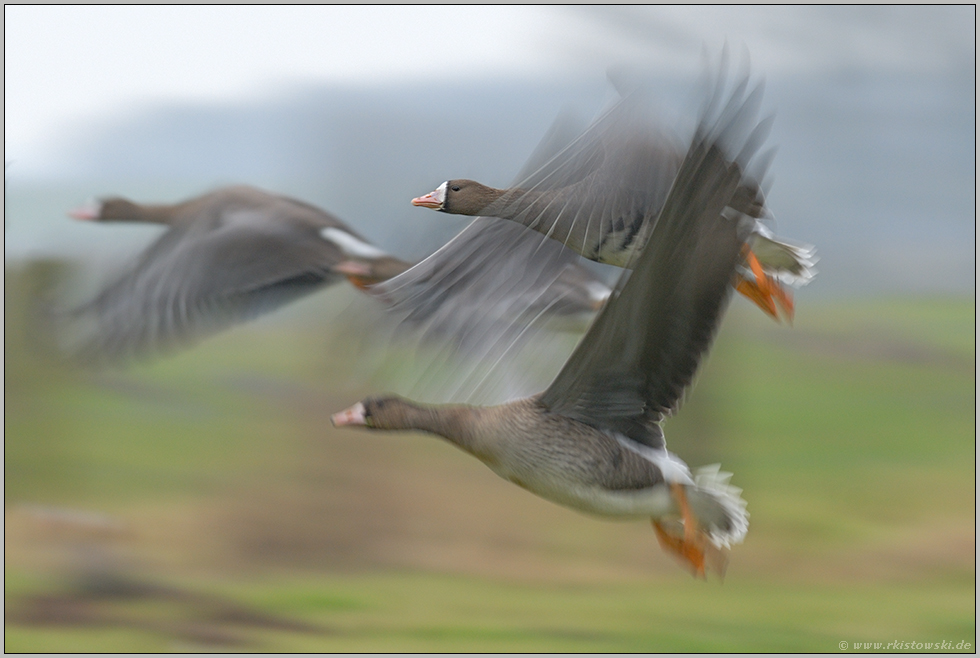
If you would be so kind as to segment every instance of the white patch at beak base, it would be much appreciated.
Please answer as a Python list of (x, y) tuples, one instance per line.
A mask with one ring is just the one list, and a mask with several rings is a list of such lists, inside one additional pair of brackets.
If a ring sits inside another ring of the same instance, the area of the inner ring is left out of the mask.
[(101, 213), (102, 203), (99, 201), (94, 199), (90, 199), (83, 205), (68, 212), (69, 216), (75, 219), (86, 220), (90, 221), (98, 218)]
[(336, 427), (351, 425), (356, 426), (366, 426), (365, 408), (363, 403), (359, 402), (354, 405), (346, 409), (331, 416), (331, 422)]
[(448, 181), (444, 181), (435, 191), (421, 197), (418, 197), (412, 200), (413, 205), (425, 207), (436, 210), (441, 210), (444, 206)]

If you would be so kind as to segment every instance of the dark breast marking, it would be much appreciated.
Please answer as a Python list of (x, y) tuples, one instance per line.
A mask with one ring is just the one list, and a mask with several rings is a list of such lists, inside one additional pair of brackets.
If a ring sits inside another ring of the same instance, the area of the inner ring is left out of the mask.
[(645, 216), (643, 212), (637, 211), (637, 213), (631, 221), (626, 237), (620, 248), (620, 249), (624, 251), (629, 248), (634, 241), (644, 223)]

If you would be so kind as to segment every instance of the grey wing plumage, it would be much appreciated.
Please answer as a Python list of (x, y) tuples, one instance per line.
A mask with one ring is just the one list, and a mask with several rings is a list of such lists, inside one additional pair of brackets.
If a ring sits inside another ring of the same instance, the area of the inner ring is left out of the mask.
[(519, 182), (512, 193), (492, 205), (485, 214), (506, 217), (551, 237), (591, 260), (626, 266), (636, 250), (644, 243), (650, 227), (644, 226), (645, 218), (660, 210), (685, 151), (678, 138), (654, 120), (655, 113), (642, 95), (633, 94), (622, 99), (550, 159)]
[[(392, 279), (372, 287), (371, 293), (381, 298), (400, 322), (400, 330), (423, 341), (446, 344), (472, 358), (491, 362), (508, 354), (515, 354), (547, 321), (557, 318), (569, 318), (584, 329), (585, 321), (611, 292), (602, 278), (583, 265), (578, 255), (560, 244), (512, 222), (490, 217), (478, 217), (448, 243), (412, 268)], [(578, 125), (570, 114), (560, 116), (529, 158), (520, 175), (520, 179), (536, 179), (545, 165), (578, 134)]]
[[(401, 319), (402, 326), (426, 339), (447, 341), (463, 352), (479, 351), (483, 357), (500, 353), (514, 347), (514, 342), (533, 323), (542, 318), (587, 312), (595, 308), (608, 291), (599, 278), (581, 266), (575, 254), (538, 234), (518, 225), (498, 219), (481, 217), (432, 255), (404, 273), (371, 289), (372, 293), (382, 298)], [(582, 293), (590, 287), (593, 292), (593, 300), (586, 299)]]
[(759, 146), (753, 104), (745, 102), (744, 88), (737, 88), (722, 107), (709, 104), (660, 214), (652, 220), (653, 234), (620, 293), (606, 305), (550, 387), (542, 394), (541, 401), (554, 412), (602, 428), (620, 433), (657, 449), (664, 444), (658, 421), (674, 409), (695, 375), (700, 359), (709, 348), (732, 290), (731, 286), (745, 236), (740, 234), (739, 213), (731, 208), (746, 168)]
[(559, 153), (577, 139), (585, 127), (575, 114), (567, 109), (559, 114), (527, 160), (515, 179), (516, 184), (528, 186), (543, 184), (551, 174), (551, 169), (549, 165)]
[(320, 287), (341, 279), (329, 269), (342, 257), (337, 246), (320, 238), (313, 229), (284, 223), (262, 222), (254, 210), (229, 213), (229, 220), (214, 229), (191, 225), (174, 227), (148, 248), (131, 268), (116, 279), (89, 302), (74, 309), (66, 319), (64, 333), (68, 351), (87, 361), (111, 361), (166, 350), (274, 309)]

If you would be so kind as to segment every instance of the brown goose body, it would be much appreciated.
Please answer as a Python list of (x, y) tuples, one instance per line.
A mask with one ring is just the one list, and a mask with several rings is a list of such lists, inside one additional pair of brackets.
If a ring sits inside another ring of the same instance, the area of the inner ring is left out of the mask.
[(71, 213), (73, 217), (99, 222), (140, 222), (166, 225), (169, 229), (143, 252), (130, 267), (109, 283), (90, 301), (74, 309), (68, 329), (71, 353), (94, 360), (112, 360), (164, 350), (251, 318), (344, 279), (346, 274), (335, 269), (339, 264), (357, 257), (365, 276), (377, 279), (374, 264), (383, 262), (386, 275), (402, 272), (411, 265), (384, 253), (335, 216), (309, 203), (246, 186), (233, 186), (174, 204), (141, 204), (120, 197), (110, 198)]
[(217, 189), (199, 196), (172, 204), (153, 204), (139, 203), (123, 197), (109, 197), (68, 213), (75, 218), (103, 222), (139, 222), (161, 224), (173, 227), (195, 226), (213, 229), (238, 221), (247, 221), (250, 212), (269, 225), (282, 224), (318, 230), (331, 227), (340, 229), (366, 243), (365, 238), (335, 216), (319, 207), (297, 199), (269, 192), (248, 185), (238, 185)]
[(667, 462), (669, 453), (663, 453), (664, 463), (659, 466), (616, 438), (614, 434), (552, 412), (536, 396), (492, 407), (423, 405), (393, 396), (365, 400), (335, 419), (338, 424), (360, 424), (366, 420), (372, 429), (425, 431), (441, 437), (479, 459), (499, 476), (545, 499), (590, 514), (625, 518), (660, 517), (679, 512), (669, 494), (662, 469), (687, 470), (681, 461)]
[[(397, 397), (371, 397), (333, 416), (333, 423), (382, 430), (423, 430), (443, 437), (480, 459), (499, 475), (547, 499), (581, 511), (624, 518), (650, 516), (663, 546), (684, 558), (696, 574), (704, 575), (707, 556), (742, 540), (748, 527), (744, 501), (717, 468), (692, 474), (684, 462), (666, 450), (661, 421), (676, 410), (720, 324), (742, 256), (744, 216), (739, 210), (739, 192), (758, 145), (752, 138), (751, 109), (737, 86), (729, 103), (733, 111), (704, 116), (651, 229), (650, 241), (634, 263), (633, 272), (622, 277), (618, 293), (607, 303), (551, 385), (539, 395), (498, 406), (481, 408), (457, 405), (421, 406)], [(676, 515), (682, 517), (683, 537), (669, 530)]]

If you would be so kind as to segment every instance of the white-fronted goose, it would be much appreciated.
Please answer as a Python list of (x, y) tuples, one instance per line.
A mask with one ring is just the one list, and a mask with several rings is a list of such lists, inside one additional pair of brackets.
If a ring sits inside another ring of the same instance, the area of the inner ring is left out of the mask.
[[(546, 330), (560, 329), (583, 332), (594, 313), (612, 293), (608, 284), (579, 255), (559, 243), (515, 223), (491, 217), (478, 217), (444, 246), (406, 272), (373, 287), (371, 293), (380, 297), (399, 319), (406, 334), (448, 350), (450, 359), (455, 352), (465, 354), (466, 361), (453, 360), (451, 371), (440, 369), (442, 380), (448, 372), (460, 400), (471, 400), (467, 391), (482, 390), (489, 370), (509, 380), (511, 360)], [(531, 155), (517, 179), (526, 178), (568, 144), (581, 128), (569, 115), (561, 115)], [(519, 386), (510, 391), (522, 397), (538, 389)], [(490, 394), (488, 402), (498, 397)]]
[[(83, 333), (75, 352), (97, 359), (140, 355), (186, 341), (272, 310), (313, 291), (348, 277), (356, 283), (390, 277), (411, 266), (378, 249), (333, 215), (311, 204), (244, 185), (219, 189), (202, 196), (171, 205), (145, 205), (121, 198), (109, 198), (69, 213), (75, 218), (103, 222), (146, 222), (166, 225), (170, 229), (148, 247), (130, 268), (102, 289), (92, 300), (72, 311), (72, 328)], [(361, 269), (356, 276), (336, 267), (355, 259)]]
[[(647, 220), (657, 216), (686, 151), (682, 143), (651, 120), (652, 111), (640, 93), (627, 95), (559, 153), (513, 187), (499, 190), (467, 179), (447, 180), (432, 192), (412, 200), (414, 205), (454, 214), (491, 216), (511, 220), (554, 239), (591, 260), (629, 268), (653, 231)], [(731, 205), (751, 222), (753, 230), (747, 233), (745, 254), (736, 283), (737, 289), (778, 321), (777, 306), (789, 320), (793, 314), (792, 294), (779, 283), (797, 286), (807, 283), (814, 275), (814, 248), (777, 239), (761, 220), (770, 216), (756, 178), (746, 177)], [(761, 84), (746, 94), (747, 78), (725, 107), (706, 107), (705, 112), (740, 112), (742, 121), (754, 120), (761, 98)], [(752, 141), (763, 142), (771, 124), (771, 118), (758, 123)]]
[(624, 272), (619, 293), (606, 304), (555, 380), (543, 393), (498, 406), (420, 405), (395, 396), (368, 398), (331, 417), (335, 426), (360, 426), (381, 430), (420, 430), (439, 435), (481, 460), (497, 474), (544, 498), (581, 511), (606, 516), (651, 518), (663, 548), (681, 557), (698, 576), (708, 567), (723, 571), (728, 545), (742, 541), (748, 525), (744, 502), (717, 467), (693, 475), (684, 462), (666, 450), (661, 423), (676, 408), (711, 343), (731, 295), (732, 284), (742, 260), (745, 223), (737, 208), (745, 171), (759, 145), (751, 137), (737, 90), (731, 112), (706, 114), (655, 216), (645, 217), (652, 233), (632, 272)]

